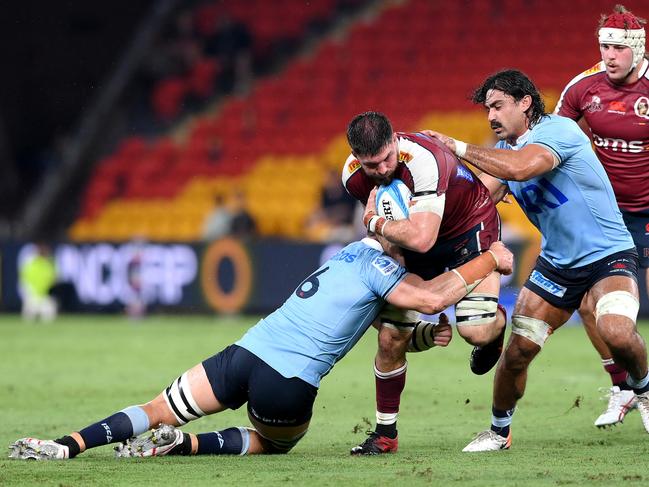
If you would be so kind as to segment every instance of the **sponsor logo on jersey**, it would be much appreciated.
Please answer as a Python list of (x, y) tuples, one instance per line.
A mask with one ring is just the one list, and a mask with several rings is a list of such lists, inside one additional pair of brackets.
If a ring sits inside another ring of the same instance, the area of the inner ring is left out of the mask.
[(462, 166), (457, 165), (457, 176), (464, 179), (469, 181), (472, 182), (474, 181), (473, 175), (470, 170)]
[(392, 259), (384, 256), (378, 256), (373, 260), (371, 264), (382, 274), (387, 276), (395, 272), (400, 266)]
[(534, 270), (530, 277), (530, 281), (548, 292), (553, 295), (559, 297), (563, 297), (567, 289), (566, 288), (555, 283), (536, 270)]
[(581, 76), (585, 76), (597, 73), (601, 71), (602, 71), (602, 69), (601, 62), (599, 62), (593, 66), (582, 73)]
[(414, 157), (412, 154), (402, 151), (400, 151), (399, 154), (399, 159), (398, 157), (399, 162), (403, 162), (406, 163), (410, 162), (413, 158)]
[(351, 173), (355, 172), (355, 171), (361, 167), (361, 165), (360, 163), (356, 158), (348, 163), (348, 172)]
[(627, 141), (622, 139), (612, 138), (603, 138), (593, 132), (593, 142), (595, 146), (604, 149), (608, 149), (614, 152), (631, 153), (641, 153), (644, 149), (643, 142), (639, 140)]
[(634, 111), (637, 116), (645, 119), (649, 119), (649, 98), (645, 96), (640, 96), (636, 101), (634, 105)]
[(586, 111), (590, 113), (592, 113), (597, 112), (602, 110), (601, 99), (597, 95), (593, 95), (591, 101), (583, 106), (581, 107), (582, 111)]
[(612, 113), (619, 114), (623, 115), (626, 114), (626, 107), (624, 102), (615, 100), (609, 103), (609, 106), (608, 113)]

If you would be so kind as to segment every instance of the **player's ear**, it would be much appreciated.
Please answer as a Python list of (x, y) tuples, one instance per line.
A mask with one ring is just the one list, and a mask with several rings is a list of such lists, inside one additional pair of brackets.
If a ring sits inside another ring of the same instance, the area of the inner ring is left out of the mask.
[(519, 102), (524, 113), (525, 112), (532, 106), (532, 97), (529, 95), (525, 95)]

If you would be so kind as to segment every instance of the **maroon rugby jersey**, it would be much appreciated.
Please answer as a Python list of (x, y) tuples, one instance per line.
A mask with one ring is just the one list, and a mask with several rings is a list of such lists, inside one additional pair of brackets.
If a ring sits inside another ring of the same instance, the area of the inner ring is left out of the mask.
[(574, 78), (565, 88), (554, 113), (576, 120), (583, 117), (590, 128), (591, 136), (596, 152), (610, 179), (620, 207), (628, 211), (637, 211), (649, 208), (649, 62), (644, 59), (638, 82), (626, 85), (615, 85), (609, 81), (605, 69), (605, 64), (601, 62)]
[[(497, 212), (487, 189), (482, 183), (447, 147), (437, 140), (420, 133), (397, 133), (399, 149), (399, 161), (394, 177), (401, 180), (408, 186), (414, 197), (430, 194), (442, 195), (446, 193), (445, 206), (437, 241), (448, 239), (461, 235), (480, 223), (497, 220)], [(375, 184), (363, 171), (359, 162), (351, 155), (344, 164), (342, 177), (343, 183), (348, 192), (362, 203), (366, 204), (368, 197)]]

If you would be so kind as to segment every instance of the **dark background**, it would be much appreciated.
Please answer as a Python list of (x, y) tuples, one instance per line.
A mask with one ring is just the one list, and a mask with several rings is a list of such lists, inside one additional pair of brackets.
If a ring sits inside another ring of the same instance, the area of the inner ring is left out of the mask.
[(65, 136), (75, 129), (81, 113), (88, 105), (115, 68), (117, 62), (133, 38), (136, 27), (148, 12), (153, 1), (116, 0), (106, 3), (77, 0), (64, 1), (45, 1), (5, 2), (0, 15), (0, 51), (2, 62), (2, 74), (0, 78), (0, 184), (0, 191), (11, 193), (11, 198), (2, 198), (3, 212), (9, 213), (20, 205), (48, 166), (58, 161), (58, 152)]

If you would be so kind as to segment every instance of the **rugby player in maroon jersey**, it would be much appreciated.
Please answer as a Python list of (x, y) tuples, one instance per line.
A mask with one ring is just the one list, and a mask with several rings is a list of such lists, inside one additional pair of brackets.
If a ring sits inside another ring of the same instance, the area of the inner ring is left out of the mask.
[[(487, 249), (500, 235), (500, 220), (488, 190), (472, 172), (442, 144), (421, 133), (395, 133), (387, 116), (376, 112), (366, 112), (355, 117), (348, 126), (347, 137), (352, 151), (343, 168), (342, 181), (348, 192), (366, 206), (364, 221), (370, 233), (377, 233), (402, 250), (407, 270), (429, 279), (472, 259)], [(375, 360), (376, 398), (376, 428), (363, 443), (353, 448), (350, 453), (366, 455), (394, 452), (398, 448), (396, 422), (407, 369), (406, 351), (423, 351), (432, 341), (422, 336), (431, 328), (415, 313), (386, 306), (380, 316), (377, 354)], [(483, 281), (464, 299), (456, 305), (457, 332), (473, 347), (470, 364), (473, 372), (480, 375), (489, 371), (497, 362), (502, 350), (506, 318), (504, 309), (497, 304), (501, 277), (496, 273)], [(374, 186), (388, 183), (394, 179), (401, 179), (412, 192), (408, 219), (388, 222), (376, 214)]]

